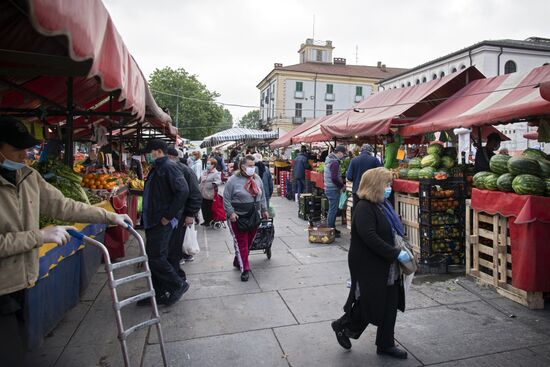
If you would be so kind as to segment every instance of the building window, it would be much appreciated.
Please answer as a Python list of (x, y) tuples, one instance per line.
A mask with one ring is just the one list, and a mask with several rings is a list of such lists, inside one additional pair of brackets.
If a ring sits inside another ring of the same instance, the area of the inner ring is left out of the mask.
[(464, 64), (460, 66), (461, 71), (462, 70), (466, 68), (466, 67)]
[(301, 118), (302, 116), (302, 103), (296, 103), (295, 106), (295, 117)]
[(442, 72), (440, 72), (440, 78), (442, 78), (446, 75), (445, 74), (442, 70)]
[(510, 60), (506, 62), (504, 68), (504, 73), (507, 74), (514, 73), (517, 71), (517, 67), (515, 62), (511, 60)]
[(296, 84), (296, 92), (302, 92), (303, 90), (303, 82), (301, 82), (297, 81)]
[(453, 73), (457, 72), (457, 68), (455, 67), (453, 67), (451, 71), (451, 73)]
[(333, 105), (331, 105), (327, 104), (326, 107), (326, 115), (332, 115), (333, 111)]
[(356, 86), (356, 90), (355, 95), (358, 96), (363, 96), (363, 87), (361, 86)]
[(260, 105), (263, 106), (264, 106), (265, 92), (263, 92), (261, 96), (261, 101)]
[(543, 63), (542, 66), (546, 66), (550, 64), (547, 62), (545, 63)]
[(322, 62), (323, 60), (323, 55), (321, 50), (317, 50), (316, 53), (316, 61), (318, 62)]
[(418, 85), (420, 84), (420, 80), (418, 79), (416, 79), (415, 84)]
[(329, 94), (333, 94), (333, 84), (327, 84), (326, 87), (326, 93)]
[(436, 80), (437, 79), (437, 75), (434, 73), (432, 76), (432, 80)]
[(407, 82), (407, 87), (410, 87), (411, 86), (411, 82), (409, 82), (411, 81)]
[(405, 85), (403, 82), (401, 85), (401, 88), (404, 88), (405, 86)]

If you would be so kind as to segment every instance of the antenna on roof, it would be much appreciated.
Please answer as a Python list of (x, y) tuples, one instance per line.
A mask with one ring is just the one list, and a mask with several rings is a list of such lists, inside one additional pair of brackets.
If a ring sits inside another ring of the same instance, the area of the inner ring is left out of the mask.
[(315, 14), (313, 14), (313, 30), (312, 39), (315, 40)]
[(356, 45), (356, 65), (358, 65), (358, 45)]

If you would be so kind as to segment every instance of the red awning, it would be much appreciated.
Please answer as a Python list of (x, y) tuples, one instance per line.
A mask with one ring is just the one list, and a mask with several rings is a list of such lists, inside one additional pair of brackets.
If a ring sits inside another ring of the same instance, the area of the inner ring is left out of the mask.
[(316, 120), (317, 123), (309, 127), (309, 128), (294, 136), (291, 139), (292, 144), (295, 144), (303, 142), (311, 143), (315, 142), (328, 141), (332, 140), (331, 136), (323, 133), (321, 130), (321, 124), (325, 122), (329, 122), (338, 117), (341, 113), (336, 114), (322, 117)]
[(531, 140), (538, 140), (538, 131), (531, 131), (533, 132), (524, 133), (523, 136), (525, 138)]
[(420, 118), (413, 124), (400, 129), (400, 133), (405, 136), (410, 136), (461, 127), (467, 128), (474, 126), (491, 125), (515, 122), (521, 119), (529, 120), (538, 117), (550, 115), (550, 94), (547, 89), (550, 84), (550, 66), (541, 66), (526, 74), (515, 73), (473, 81), (446, 101)]
[(485, 78), (474, 66), (457, 73), (454, 73), (440, 79), (406, 88), (392, 89), (379, 92), (369, 97), (351, 109), (339, 114), (339, 118), (321, 123), (321, 129), (325, 135), (336, 137), (365, 137), (390, 134), (390, 125), (411, 123), (415, 119), (429, 111), (462, 88), (472, 80)]
[(297, 135), (309, 129), (314, 126), (318, 125), (321, 122), (326, 120), (330, 116), (323, 116), (318, 118), (312, 119), (305, 122), (298, 126), (270, 144), (270, 147), (273, 148), (285, 147), (293, 144), (291, 139)]

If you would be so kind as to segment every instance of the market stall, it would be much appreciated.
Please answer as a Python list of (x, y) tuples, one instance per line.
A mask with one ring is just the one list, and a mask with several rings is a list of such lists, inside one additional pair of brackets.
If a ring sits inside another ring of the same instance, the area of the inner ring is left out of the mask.
[(252, 143), (269, 142), (278, 138), (278, 132), (267, 131), (237, 127), (222, 131), (207, 137), (206, 136), (200, 146), (202, 148), (215, 146), (221, 143), (231, 141), (245, 143)]

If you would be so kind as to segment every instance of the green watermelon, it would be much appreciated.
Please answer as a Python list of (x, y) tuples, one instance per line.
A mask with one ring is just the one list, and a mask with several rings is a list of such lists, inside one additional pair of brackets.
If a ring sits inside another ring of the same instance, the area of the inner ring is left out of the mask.
[(421, 163), (422, 168), (428, 167), (434, 167), (434, 168), (438, 166), (440, 162), (440, 158), (438, 155), (432, 154), (428, 154), (428, 155), (422, 158)]
[(491, 157), (490, 162), (490, 167), (491, 171), (495, 173), (501, 175), (499, 174), (509, 173), (507, 164), (511, 157), (507, 155), (498, 154)]
[(499, 175), (494, 173), (489, 173), (491, 174), (486, 175), (484, 179), (483, 180), (483, 185), (485, 189), (493, 191), (497, 190), (497, 181), (499, 177)]
[(451, 157), (447, 156), (443, 156), (441, 159), (441, 165), (446, 168), (448, 169), (453, 167), (455, 164), (455, 160)]
[(411, 168), (413, 169), (409, 169), (407, 176), (408, 179), (413, 180), (418, 180), (419, 178), (419, 173), (420, 169), (416, 168)]
[(536, 149), (531, 148), (527, 148), (527, 149), (523, 151), (522, 156), (525, 157), (536, 159), (543, 158), (541, 159), (545, 159), (547, 158), (545, 153), (543, 151)]
[(406, 179), (408, 174), (409, 169), (407, 169), (404, 168), (399, 170), (399, 178), (404, 179)]
[(421, 159), (420, 157), (416, 157), (411, 159), (410, 158), (409, 164), (409, 168), (421, 168)]
[(544, 180), (536, 176), (529, 174), (524, 174), (516, 176), (513, 180), (512, 183), (513, 190), (518, 194), (523, 195), (544, 195), (546, 188), (546, 184)]
[(473, 183), (474, 187), (481, 189), (484, 189), (485, 187), (483, 183), (484, 180), (487, 175), (491, 174), (491, 172), (487, 171), (483, 171), (476, 173), (473, 177)]
[(514, 177), (513, 175), (509, 173), (505, 173), (498, 177), (497, 181), (496, 183), (499, 190), (505, 192), (514, 192), (512, 185), (512, 184)]
[(544, 178), (550, 178), (550, 160), (544, 159), (540, 158), (542, 159), (538, 159), (538, 162), (541, 169), (541, 177)]
[(437, 168), (435, 173), (442, 173), (449, 174), (450, 172), (450, 170), (444, 167), (441, 167)]
[(449, 157), (453, 159), (453, 161), (456, 161), (458, 156), (457, 149), (454, 147), (445, 147), (447, 148), (443, 148), (441, 155)]
[(541, 176), (541, 168), (537, 160), (531, 158), (523, 157), (513, 157), (508, 160), (507, 166), (510, 173), (517, 176), (518, 175), (528, 174), (536, 176)]
[(543, 181), (545, 181), (546, 189), (546, 196), (550, 196), (550, 178), (548, 178)]
[(440, 155), (443, 150), (443, 146), (441, 144), (435, 143), (433, 143), (429, 145), (427, 149), (428, 154), (430, 155), (434, 154), (435, 155)]
[(433, 178), (434, 175), (436, 170), (432, 167), (426, 167), (419, 170), (419, 174), (418, 175), (419, 179), (429, 179)]

